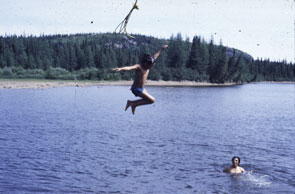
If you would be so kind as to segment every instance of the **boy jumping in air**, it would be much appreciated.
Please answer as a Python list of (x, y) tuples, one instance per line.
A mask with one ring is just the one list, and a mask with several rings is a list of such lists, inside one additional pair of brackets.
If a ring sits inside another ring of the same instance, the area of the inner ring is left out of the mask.
[(127, 66), (119, 68), (117, 68), (111, 69), (117, 72), (124, 70), (123, 71), (135, 70), (135, 76), (133, 84), (131, 88), (132, 93), (136, 96), (138, 96), (142, 99), (132, 101), (128, 100), (125, 108), (125, 112), (131, 105), (132, 113), (135, 114), (135, 110), (137, 106), (145, 105), (154, 103), (155, 101), (154, 97), (152, 96), (143, 88), (148, 76), (150, 70), (153, 66), (155, 62), (155, 61), (159, 56), (163, 50), (164, 50), (169, 46), (167, 45), (163, 45), (161, 49), (152, 56), (148, 54), (144, 54), (143, 58), (142, 59), (141, 64), (136, 64), (132, 66)]

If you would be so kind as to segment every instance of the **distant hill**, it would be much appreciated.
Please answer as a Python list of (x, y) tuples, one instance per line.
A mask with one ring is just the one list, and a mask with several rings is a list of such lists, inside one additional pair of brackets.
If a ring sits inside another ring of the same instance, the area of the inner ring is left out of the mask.
[(226, 47), (226, 53), (228, 57), (232, 57), (235, 50), (237, 57), (242, 54), (245, 60), (246, 61), (250, 61), (255, 59), (249, 54), (240, 50), (228, 47)]

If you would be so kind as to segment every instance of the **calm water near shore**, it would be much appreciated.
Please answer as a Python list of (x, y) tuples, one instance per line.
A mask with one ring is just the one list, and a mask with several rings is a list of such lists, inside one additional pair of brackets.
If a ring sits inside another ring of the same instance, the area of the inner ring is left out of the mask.
[[(136, 111), (136, 115), (132, 115), (130, 110), (124, 111), (127, 99), (136, 99), (130, 91), (128, 86), (74, 87), (43, 89), (0, 89), (0, 193), (153, 193), (157, 194), (176, 193), (258, 193), (295, 193), (295, 163), (294, 159), (295, 147), (295, 88), (294, 84), (248, 84), (229, 87), (147, 87), (148, 92), (156, 98), (156, 104), (139, 107)], [(221, 171), (231, 163), (231, 159), (234, 155), (241, 156), (241, 166), (248, 172), (238, 175), (230, 175)]]

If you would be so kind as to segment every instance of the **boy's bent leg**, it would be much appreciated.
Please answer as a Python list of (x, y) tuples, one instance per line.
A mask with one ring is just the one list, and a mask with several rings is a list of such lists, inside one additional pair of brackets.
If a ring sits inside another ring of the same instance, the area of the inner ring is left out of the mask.
[(143, 99), (149, 101), (150, 105), (151, 104), (155, 102), (155, 98), (152, 96), (144, 89), (143, 91), (139, 96)]
[(132, 112), (134, 114), (135, 114), (135, 110), (137, 106), (140, 106), (154, 103), (155, 101), (154, 97), (147, 93), (148, 92), (144, 89), (142, 93), (138, 96), (142, 98), (143, 99), (133, 101), (131, 102)]
[(137, 106), (143, 106), (141, 105), (151, 104), (151, 102), (145, 99), (142, 99), (138, 100), (132, 101), (131, 105), (132, 113), (135, 114), (135, 110)]
[(133, 101), (131, 105), (139, 106), (143, 105), (150, 104), (154, 103), (155, 101), (154, 97), (152, 96), (144, 89), (142, 93), (138, 95), (138, 96), (142, 98), (142, 99), (134, 101)]

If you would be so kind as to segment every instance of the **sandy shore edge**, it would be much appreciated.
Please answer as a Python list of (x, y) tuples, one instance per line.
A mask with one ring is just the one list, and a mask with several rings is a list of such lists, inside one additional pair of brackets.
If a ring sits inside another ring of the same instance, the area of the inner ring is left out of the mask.
[[(102, 86), (130, 86), (132, 85), (132, 81), (127, 81), (123, 80), (119, 81), (75, 81), (53, 80), (7, 80), (0, 79), (0, 89), (22, 89), (26, 88), (37, 89), (42, 89), (60, 87), (79, 87)], [(156, 81), (148, 80), (146, 84), (146, 86), (155, 86), (178, 87), (207, 87), (214, 86), (212, 87), (223, 86), (230, 86), (237, 85), (234, 83), (215, 84), (211, 83), (203, 82), (179, 81), (181, 82), (173, 81)], [(258, 83), (279, 83), (277, 82), (255, 82)], [(281, 83), (293, 83), (291, 82), (278, 82)]]
[[(79, 87), (102, 86), (128, 86), (132, 85), (132, 81), (127, 81), (123, 80), (119, 81), (78, 81), (44, 80), (1, 80), (0, 78), (0, 89), (22, 89), (26, 88), (37, 89), (42, 89), (60, 87)], [(235, 85), (234, 83), (216, 84), (209, 83), (205, 82), (197, 82), (183, 81), (179, 82), (175, 81), (156, 81), (148, 80), (146, 84), (146, 86), (161, 86), (180, 87), (193, 86), (197, 87), (220, 86), (228, 86)]]

